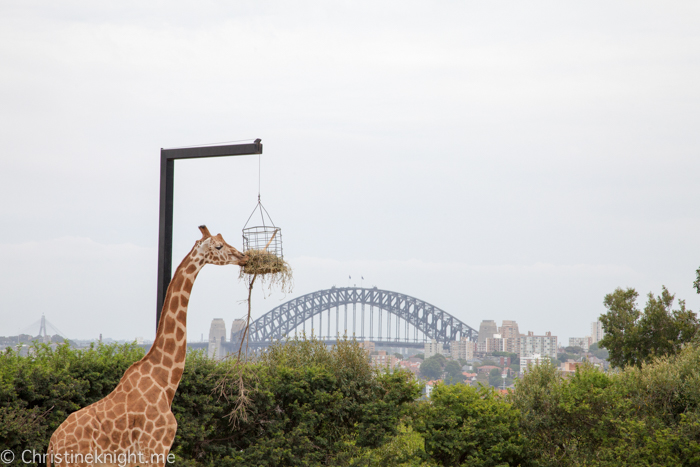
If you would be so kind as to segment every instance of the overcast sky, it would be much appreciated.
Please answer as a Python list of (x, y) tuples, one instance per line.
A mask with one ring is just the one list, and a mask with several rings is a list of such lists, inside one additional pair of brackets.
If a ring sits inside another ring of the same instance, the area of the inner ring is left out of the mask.
[[(522, 332), (553, 332), (561, 340), (590, 334), (590, 325), (604, 310), (603, 297), (618, 287), (635, 287), (643, 297), (666, 286), (696, 312), (700, 305), (691, 283), (700, 264), (700, 114), (700, 5), (696, 2), (557, 2), (411, 1), (379, 2), (171, 1), (20, 1), (2, 1), (0, 16), (0, 335), (16, 335), (43, 314), (70, 338), (153, 338), (155, 328), (159, 168), (159, 148), (262, 138), (261, 191), (263, 204), (283, 233), (285, 257), (294, 269), (296, 287), (291, 295), (253, 296), (254, 318), (293, 297), (335, 285), (362, 284), (400, 292), (425, 300), (477, 328), (482, 319), (516, 319)], [(175, 165), (175, 265), (200, 236), (196, 226), (204, 224), (240, 248), (241, 230), (258, 198), (258, 156), (182, 161)], [(189, 340), (206, 339), (212, 318), (225, 318), (227, 326), (244, 313), (245, 286), (237, 280), (238, 268), (207, 266), (195, 283), (188, 319)]]

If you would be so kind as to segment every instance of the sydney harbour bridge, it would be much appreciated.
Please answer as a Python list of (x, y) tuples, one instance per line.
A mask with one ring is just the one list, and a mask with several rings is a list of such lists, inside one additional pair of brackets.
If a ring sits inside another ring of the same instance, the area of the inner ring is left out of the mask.
[[(348, 287), (334, 287), (307, 294), (290, 300), (276, 307), (251, 323), (246, 341), (250, 348), (266, 347), (273, 341), (303, 336), (313, 336), (330, 344), (346, 337), (360, 341), (370, 340), (377, 346), (422, 348), (424, 343), (433, 339), (444, 344), (464, 338), (474, 342), (477, 338), (477, 331), (438, 307), (409, 295), (376, 288)], [(225, 351), (237, 351), (242, 336), (241, 332), (232, 336), (232, 341), (223, 343)]]

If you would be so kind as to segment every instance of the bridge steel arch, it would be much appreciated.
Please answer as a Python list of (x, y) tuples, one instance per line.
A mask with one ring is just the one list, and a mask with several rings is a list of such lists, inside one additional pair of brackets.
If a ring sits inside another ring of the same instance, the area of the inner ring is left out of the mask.
[(438, 342), (447, 343), (465, 337), (471, 341), (477, 341), (478, 331), (441, 309), (420, 299), (396, 292), (374, 288), (345, 287), (341, 288), (332, 287), (331, 289), (317, 291), (293, 299), (278, 306), (251, 323), (249, 330), (249, 342), (254, 345), (285, 338), (306, 321), (330, 309), (345, 305), (356, 304), (370, 305), (384, 310), (404, 320), (417, 329), (428, 339), (434, 339)]

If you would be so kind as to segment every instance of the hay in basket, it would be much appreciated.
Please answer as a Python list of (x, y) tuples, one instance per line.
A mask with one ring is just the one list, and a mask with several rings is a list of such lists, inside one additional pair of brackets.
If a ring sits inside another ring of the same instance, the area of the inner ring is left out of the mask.
[(284, 292), (290, 292), (293, 284), (292, 270), (288, 263), (283, 259), (281, 245), (281, 229), (274, 227), (255, 227), (244, 229), (244, 248), (247, 247), (244, 253), (248, 258), (247, 262), (241, 269), (239, 278), (246, 279), (251, 286), (256, 277), (260, 276), (262, 282), (268, 284), (270, 291), (274, 287), (278, 287)]
[(292, 269), (284, 259), (266, 250), (254, 249), (243, 252), (248, 258), (247, 263), (240, 269), (240, 278), (245, 278), (251, 281), (257, 276), (261, 276), (262, 283), (268, 283), (270, 287), (278, 287), (283, 291), (290, 291), (293, 281)]

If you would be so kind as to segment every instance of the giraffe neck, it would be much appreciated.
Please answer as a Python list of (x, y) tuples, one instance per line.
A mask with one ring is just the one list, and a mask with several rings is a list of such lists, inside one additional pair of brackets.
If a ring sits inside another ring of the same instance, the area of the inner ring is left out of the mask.
[(184, 370), (187, 346), (186, 323), (188, 304), (194, 281), (204, 264), (203, 257), (193, 249), (177, 268), (174, 274), (167, 291), (154, 343), (148, 353), (143, 360), (149, 362), (154, 369), (152, 373), (157, 383), (164, 387), (171, 401), (178, 386)]

